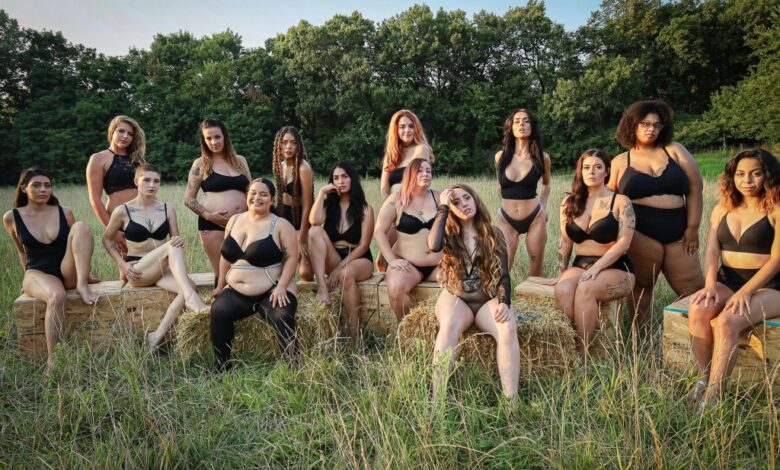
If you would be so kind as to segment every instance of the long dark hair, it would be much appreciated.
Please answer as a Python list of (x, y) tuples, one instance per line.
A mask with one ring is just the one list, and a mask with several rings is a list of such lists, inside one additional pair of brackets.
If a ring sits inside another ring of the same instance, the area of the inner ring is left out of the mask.
[(282, 152), (281, 143), (285, 134), (291, 134), (295, 140), (297, 149), (294, 166), (293, 179), (292, 210), (293, 220), (297, 220), (301, 213), (303, 204), (302, 197), (303, 196), (300, 179), (300, 170), (301, 162), (308, 160), (301, 135), (297, 128), (290, 126), (284, 126), (277, 133), (274, 140), (273, 157), (272, 167), (276, 182), (276, 193), (278, 194), (277, 205), (281, 207), (285, 184), (284, 175), (282, 169), (282, 162), (284, 159)]
[[(349, 194), (350, 200), (349, 206), (347, 212), (347, 219), (353, 224), (362, 224), (365, 208), (367, 204), (364, 191), (357, 172), (351, 163), (343, 161), (335, 165), (330, 173), (329, 179), (329, 183), (333, 184), (333, 171), (338, 168), (342, 168), (351, 180), (351, 185)], [(325, 228), (328, 233), (338, 232), (338, 228), (341, 220), (340, 197), (337, 193), (328, 193), (324, 204), (325, 208)]]
[(605, 166), (606, 171), (604, 183), (605, 185), (609, 178), (611, 163), (609, 158), (605, 151), (599, 148), (592, 148), (585, 151), (579, 158), (576, 164), (576, 169), (571, 191), (565, 199), (563, 213), (568, 223), (583, 213), (588, 199), (588, 189), (583, 180), (583, 171), (582, 169), (584, 160), (589, 157), (596, 157), (602, 160)]
[(762, 211), (768, 214), (780, 200), (780, 164), (774, 154), (762, 149), (750, 149), (739, 152), (726, 163), (725, 168), (719, 179), (719, 184), (721, 195), (721, 204), (729, 211), (734, 210), (742, 205), (744, 201), (743, 195), (738, 191), (734, 182), (734, 177), (739, 161), (746, 158), (752, 158), (758, 160), (761, 166), (764, 177), (764, 183), (761, 189), (761, 201), (759, 205)]
[(524, 108), (520, 108), (512, 112), (506, 119), (504, 125), (504, 131), (502, 145), (502, 155), (499, 162), (497, 171), (503, 172), (512, 160), (513, 156), (515, 152), (516, 142), (513, 132), (513, 123), (514, 117), (517, 113), (522, 112), (526, 114), (531, 122), (530, 151), (534, 167), (543, 172), (544, 170), (544, 154), (542, 140), (542, 136), (538, 120), (531, 112)]
[(224, 157), (228, 165), (248, 177), (248, 168), (244, 168), (237, 156), (233, 146), (226, 126), (223, 121), (216, 119), (206, 119), (199, 125), (199, 137), (201, 149), (201, 168), (203, 177), (206, 178), (212, 173), (213, 165), (213, 155), (206, 142), (203, 133), (204, 130), (210, 128), (219, 128), (223, 136), (224, 141), (224, 145), (223, 149)]
[[(26, 193), (24, 190), (32, 178), (38, 176), (42, 176), (48, 178), (51, 183), (51, 176), (44, 170), (36, 167), (32, 167), (23, 171), (20, 176), (16, 189), (16, 193), (14, 203), (14, 208), (22, 207), (27, 205), (29, 201)], [(55, 206), (60, 204), (58, 200), (52, 193), (48, 201), (47, 200), (47, 205), (51, 205)]]

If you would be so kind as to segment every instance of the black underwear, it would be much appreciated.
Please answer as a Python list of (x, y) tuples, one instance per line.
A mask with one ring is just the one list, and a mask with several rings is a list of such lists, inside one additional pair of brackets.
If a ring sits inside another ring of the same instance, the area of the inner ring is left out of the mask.
[[(571, 266), (576, 267), (586, 270), (588, 269), (602, 257), (597, 256), (582, 256), (576, 255)], [(615, 269), (627, 272), (633, 272), (633, 267), (631, 262), (625, 254), (609, 266), (603, 269)]]
[(511, 218), (506, 212), (503, 208), (500, 208), (500, 214), (504, 220), (518, 232), (518, 234), (523, 234), (527, 233), (533, 221), (541, 209), (541, 205), (537, 205), (537, 206), (528, 217), (519, 220)]
[(211, 230), (216, 231), (220, 231), (224, 232), (225, 227), (216, 224), (206, 219), (201, 216), (198, 216), (198, 231), (209, 231)]
[(679, 241), (683, 237), (687, 224), (687, 211), (685, 206), (673, 209), (661, 209), (635, 204), (633, 206), (636, 216), (636, 230), (645, 235), (663, 244)]

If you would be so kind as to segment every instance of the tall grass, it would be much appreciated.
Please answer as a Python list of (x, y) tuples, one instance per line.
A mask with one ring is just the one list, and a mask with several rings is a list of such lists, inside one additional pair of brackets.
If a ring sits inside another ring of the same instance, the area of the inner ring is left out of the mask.
[[(250, 357), (231, 373), (214, 374), (207, 359), (184, 362), (175, 354), (160, 357), (149, 355), (141, 344), (121, 341), (108, 351), (92, 352), (82, 345), (65, 342), (59, 347), (57, 367), (47, 375), (42, 364), (28, 361), (17, 353), (11, 301), (18, 295), (22, 276), (9, 237), (2, 237), (0, 252), (7, 264), (2, 273), (3, 314), (0, 324), (0, 467), (285, 467), (588, 468), (593, 467), (776, 468), (780, 441), (775, 403), (766, 391), (733, 388), (724, 404), (699, 416), (681, 400), (693, 379), (665, 368), (660, 360), (660, 310), (675, 297), (663, 281), (655, 291), (655, 332), (650, 341), (639, 343), (631, 337), (605, 357), (553, 379), (521, 382), (519, 410), (509, 414), (501, 403), (498, 378), (476, 368), (459, 368), (450, 380), (448, 393), (440, 407), (429, 403), (431, 367), (422, 357), (403, 358), (391, 341), (372, 337), (363, 350), (354, 353), (342, 345), (329, 352), (304, 358), (299, 368)], [(192, 271), (208, 271), (208, 263), (197, 241), (195, 217), (181, 206), (182, 186), (163, 187), (160, 198), (175, 205), (188, 249), (187, 262)], [(89, 207), (84, 187), (57, 187), (55, 194), (98, 234), (102, 232)], [(550, 214), (545, 274), (554, 275), (558, 213)], [(499, 204), (494, 180), (477, 179), (470, 181), (494, 211)], [(103, 279), (116, 278), (116, 268), (102, 249), (95, 250), (94, 271)], [(554, 176), (550, 207), (555, 208), (569, 184), (569, 177)], [(516, 283), (527, 275), (527, 259), (523, 249), (511, 276)], [(717, 193), (713, 182), (706, 182), (705, 210), (708, 214)], [(378, 183), (366, 181), (367, 197), (378, 208)], [(12, 198), (10, 189), (2, 189), (0, 201), (7, 208)], [(434, 185), (440, 188), (456, 180), (441, 177)]]

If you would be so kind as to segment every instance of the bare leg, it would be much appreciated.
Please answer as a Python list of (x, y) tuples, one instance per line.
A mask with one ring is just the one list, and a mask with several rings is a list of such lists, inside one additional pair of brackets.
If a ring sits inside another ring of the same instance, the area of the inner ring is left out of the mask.
[(186, 306), (195, 311), (207, 308), (205, 304), (192, 286), (192, 282), (188, 276), (184, 260), (183, 249), (171, 246), (169, 241), (148, 253), (134, 266), (144, 274), (141, 280), (131, 282), (133, 286), (142, 287), (157, 284), (162, 276), (166, 275), (166, 269), (175, 278), (178, 286), (177, 293), (183, 294)]
[[(310, 281), (314, 280), (314, 275), (312, 266), (310, 258), (308, 253), (304, 253), (301, 249), (300, 253), (299, 266), (299, 270), (300, 276), (303, 281)], [(297, 234), (301, 234), (298, 230)]]
[(497, 225), (502, 232), (507, 246), (508, 264), (510, 271), (513, 265), (519, 240), (519, 233), (512, 227), (499, 215), (497, 218)]
[(340, 258), (328, 236), (324, 229), (320, 226), (314, 226), (309, 229), (309, 246), (310, 258), (313, 274), (317, 284), (317, 288), (316, 299), (325, 304), (330, 304), (330, 298), (326, 281), (326, 273), (331, 271), (340, 263)]
[(206, 230), (204, 231), (199, 231), (199, 238), (208, 258), (215, 276), (218, 276), (219, 272), (219, 265), (221, 253), (221, 246), (225, 235), (224, 231), (212, 230)]
[(715, 321), (714, 334), (715, 341), (708, 387), (704, 397), (705, 402), (719, 401), (723, 382), (733, 367), (738, 353), (737, 348), (740, 333), (747, 328), (764, 320), (780, 316), (780, 292), (772, 289), (760, 289), (751, 297), (750, 308), (750, 313), (745, 315), (729, 312), (721, 312)]
[(457, 347), (460, 336), (469, 328), (474, 321), (474, 315), (469, 308), (463, 301), (446, 290), (442, 290), (437, 300), (435, 312), (439, 325), (434, 347), (434, 354), (433, 358), (434, 366), (432, 385), (432, 399), (436, 402), (444, 380), (440, 362), (445, 355), (450, 355), (450, 359), (447, 365), (447, 372), (451, 374), (457, 355)]
[(48, 354), (47, 365), (51, 368), (54, 364), (54, 347), (60, 341), (63, 331), (63, 324), (67, 294), (61, 281), (54, 276), (35, 270), (26, 270), (23, 281), (23, 291), (32, 297), (46, 303), (45, 322), (45, 334)]
[(710, 364), (713, 353), (714, 341), (711, 322), (723, 308), (726, 302), (733, 294), (732, 290), (721, 284), (717, 283), (717, 289), (719, 301), (716, 305), (711, 302), (706, 308), (703, 303), (697, 304), (690, 303), (688, 311), (688, 324), (691, 337), (692, 352), (697, 364), (700, 375), (706, 379), (709, 375), (710, 369)]
[(92, 305), (98, 300), (98, 296), (89, 288), (91, 263), (94, 246), (94, 241), (91, 231), (87, 225), (81, 221), (77, 221), (71, 227), (67, 242), (66, 252), (60, 267), (61, 272), (64, 278), (64, 288), (69, 289), (75, 287), (81, 298), (82, 302), (88, 305)]
[(533, 221), (526, 236), (525, 241), (530, 263), (528, 272), (529, 276), (541, 276), (543, 271), (543, 264), (545, 247), (547, 239), (547, 231), (546, 226), (547, 216), (544, 209), (540, 209)]
[(337, 275), (341, 276), (342, 302), (346, 310), (349, 326), (349, 332), (351, 343), (356, 344), (360, 334), (361, 302), (361, 293), (357, 282), (363, 281), (370, 278), (373, 273), (373, 263), (364, 257), (350, 262), (340, 273), (330, 273), (333, 275)]
[(147, 338), (149, 347), (152, 352), (156, 350), (162, 340), (175, 322), (179, 313), (184, 309), (184, 297), (180, 294), (178, 294), (169, 305), (164, 316), (157, 329), (153, 332), (149, 333)]
[(629, 305), (634, 316), (637, 328), (645, 327), (650, 317), (650, 308), (653, 298), (653, 292), (656, 280), (663, 266), (664, 258), (664, 245), (649, 237), (635, 230), (628, 255), (633, 265), (636, 281), (632, 296), (629, 299)]
[(387, 286), (389, 301), (392, 309), (399, 323), (407, 313), (411, 307), (411, 298), (409, 294), (414, 287), (422, 281), (420, 272), (413, 268), (407, 272), (392, 268), (387, 270), (385, 279)]
[(574, 309), (575, 293), (577, 289), (577, 283), (584, 269), (573, 267), (566, 270), (561, 277), (555, 287), (554, 293), (557, 307), (571, 322), (574, 326)]
[(677, 242), (664, 245), (664, 258), (662, 267), (662, 271), (672, 289), (680, 296), (686, 296), (692, 294), (700, 289), (704, 287), (704, 279), (699, 260), (698, 254), (692, 255), (685, 253), (683, 244)]
[(591, 342), (591, 338), (599, 317), (599, 303), (609, 301), (629, 295), (633, 288), (633, 274), (616, 269), (606, 269), (598, 274), (596, 279), (583, 282), (578, 284), (575, 294), (575, 308), (574, 323), (579, 339), (578, 350), (582, 356), (586, 355)]
[(499, 305), (497, 298), (493, 298), (480, 308), (476, 316), (475, 323), (477, 327), (493, 336), (497, 344), (497, 365), (504, 395), (512, 401), (516, 400), (519, 379), (520, 365), (520, 351), (514, 310), (509, 320), (498, 324), (494, 318), (494, 313)]

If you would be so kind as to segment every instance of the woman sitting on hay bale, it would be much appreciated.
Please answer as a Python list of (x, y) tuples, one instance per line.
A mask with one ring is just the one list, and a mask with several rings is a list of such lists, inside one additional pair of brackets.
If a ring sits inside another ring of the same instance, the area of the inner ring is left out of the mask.
[(361, 293), (356, 283), (370, 278), (373, 273), (373, 259), (370, 249), (374, 220), (373, 208), (366, 201), (364, 192), (358, 174), (349, 162), (339, 162), (332, 171), (328, 183), (320, 189), (309, 217), (311, 226), (309, 233), (310, 258), (317, 283), (316, 299), (326, 304), (330, 303), (329, 292), (341, 287), (343, 291), (342, 301), (348, 315), (350, 339), (355, 343), (360, 332), (359, 325), (361, 305)]
[[(780, 164), (771, 153), (758, 149), (742, 151), (729, 160), (720, 178), (721, 202), (712, 211), (705, 255), (705, 287), (691, 296), (688, 315), (693, 351), (701, 376), (689, 394), (689, 400), (703, 403), (719, 401), (722, 381), (727, 375), (735, 359), (739, 333), (757, 323), (780, 315), (780, 234), (777, 227), (780, 222)], [(721, 263), (720, 269), (716, 266), (720, 257)]]
[[(624, 297), (631, 293), (634, 283), (631, 264), (626, 255), (634, 233), (635, 217), (630, 200), (607, 189), (605, 185), (609, 178), (610, 160), (602, 149), (589, 149), (578, 159), (571, 192), (563, 199), (560, 209), (559, 277), (544, 283), (555, 286), (555, 297), (558, 308), (571, 320), (579, 337), (578, 351), (585, 356), (599, 316), (599, 303)], [(570, 269), (568, 265), (573, 246), (576, 254)]]
[[(208, 308), (196, 291), (194, 282), (188, 276), (184, 258), (184, 239), (179, 235), (175, 209), (156, 199), (160, 184), (160, 173), (155, 166), (145, 163), (136, 168), (135, 183), (138, 188), (137, 196), (119, 207), (111, 215), (102, 240), (103, 245), (119, 267), (131, 287), (144, 287), (156, 285), (177, 295), (169, 306), (157, 330), (148, 335), (149, 348), (154, 351), (175, 321), (179, 313), (185, 306), (196, 311)], [(124, 258), (114, 241), (116, 235), (120, 230), (124, 232), (128, 250)], [(170, 240), (164, 241), (170, 236)]]
[(51, 179), (45, 171), (35, 168), (31, 168), (22, 172), (16, 190), (14, 209), (3, 214), (3, 222), (17, 249), (20, 262), (25, 271), (22, 287), (24, 293), (46, 303), (45, 328), (49, 367), (54, 365), (54, 347), (60, 339), (67, 298), (66, 289), (76, 288), (83, 302), (89, 306), (97, 302), (98, 297), (89, 287), (89, 275), (94, 243), (89, 227), (84, 222), (75, 222), (71, 209), (59, 205), (57, 198), (53, 196)]
[[(374, 235), (381, 252), (387, 262), (386, 280), (390, 305), (400, 322), (412, 306), (409, 294), (414, 287), (422, 281), (435, 279), (437, 265), (441, 259), (441, 254), (429, 251), (426, 241), (437, 212), (437, 202), (438, 192), (430, 189), (432, 178), (432, 166), (428, 160), (414, 159), (405, 169), (400, 190), (390, 195), (385, 201), (379, 213)], [(388, 232), (394, 223), (397, 233), (397, 242), (392, 246), (389, 240)]]
[(293, 360), (297, 357), (298, 345), (295, 316), (297, 307), (297, 288), (294, 277), (299, 257), (296, 231), (293, 225), (273, 212), (274, 184), (268, 179), (262, 178), (252, 181), (247, 194), (247, 212), (232, 216), (226, 227), (226, 233), (221, 250), (222, 255), (218, 285), (214, 292), (216, 298), (211, 307), (211, 339), (218, 369), (223, 370), (229, 367), (232, 343), (235, 335), (234, 322), (260, 312), (274, 329), (280, 350), (288, 359)]
[[(511, 283), (508, 267), (506, 246), (501, 231), (492, 225), (488, 210), (472, 188), (464, 184), (456, 184), (441, 192), (439, 209), (428, 239), (428, 246), (431, 252), (444, 252), (439, 278), (445, 287), (436, 301), (435, 314), (439, 324), (434, 350), (434, 360), (455, 348), (461, 335), (473, 324), (497, 339), (497, 364), (504, 394), (513, 401), (516, 397), (519, 377), (519, 347), (515, 315), (510, 307)], [(435, 401), (442, 381), (442, 373), (437, 369), (433, 379), (433, 393)], [(451, 369), (455, 358), (454, 352), (448, 365)]]

